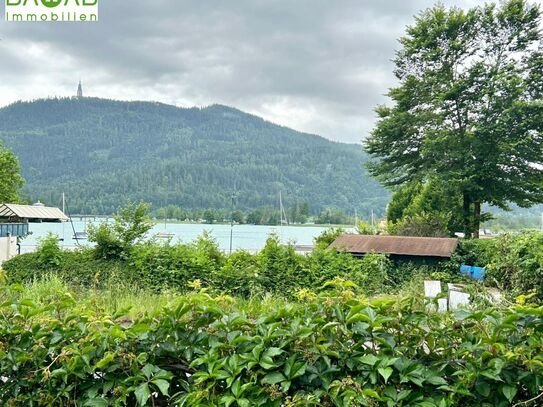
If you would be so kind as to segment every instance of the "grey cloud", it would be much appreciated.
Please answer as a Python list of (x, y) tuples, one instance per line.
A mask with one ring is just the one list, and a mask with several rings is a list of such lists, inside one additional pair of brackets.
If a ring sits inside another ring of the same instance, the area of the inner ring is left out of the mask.
[[(101, 0), (99, 24), (80, 24), (0, 23), (0, 81), (0, 104), (7, 104), (15, 99), (73, 94), (75, 83), (81, 76), (91, 95), (122, 99), (152, 99), (185, 106), (223, 103), (261, 115), (275, 122), (342, 141), (358, 142), (370, 131), (374, 121), (373, 107), (387, 100), (383, 95), (394, 83), (391, 61), (399, 37), (414, 14), (434, 3), (430, 0), (232, 0), (184, 1), (174, 0), (132, 1)], [(476, 0), (451, 0), (444, 3), (463, 6)], [(44, 54), (29, 52), (29, 46), (48, 51)]]

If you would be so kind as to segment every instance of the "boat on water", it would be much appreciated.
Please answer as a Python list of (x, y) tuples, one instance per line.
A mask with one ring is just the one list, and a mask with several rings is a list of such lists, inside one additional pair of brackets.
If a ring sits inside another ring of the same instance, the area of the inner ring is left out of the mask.
[(88, 239), (88, 235), (87, 232), (83, 231), (81, 232), (75, 232), (72, 238), (74, 240), (86, 240)]
[(161, 239), (169, 239), (174, 237), (175, 236), (174, 233), (169, 232), (165, 231), (164, 231), (156, 234), (155, 237)]

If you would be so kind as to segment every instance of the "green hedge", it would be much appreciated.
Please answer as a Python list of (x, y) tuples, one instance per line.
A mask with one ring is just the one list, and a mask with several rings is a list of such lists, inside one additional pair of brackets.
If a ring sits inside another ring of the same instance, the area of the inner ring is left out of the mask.
[[(339, 277), (356, 282), (360, 291), (369, 295), (386, 291), (411, 278), (423, 269), (409, 266), (401, 271), (401, 278), (395, 275), (394, 265), (383, 255), (371, 254), (362, 259), (355, 258), (349, 254), (330, 251), (320, 247), (308, 256), (296, 254), (293, 247), (281, 244), (276, 236), (271, 236), (262, 251), (256, 255), (241, 251), (228, 256), (222, 253), (213, 239), (204, 236), (189, 244), (160, 244), (149, 242), (135, 245), (127, 258), (107, 260), (96, 258), (94, 249), (85, 249), (74, 252), (55, 250), (45, 244), (35, 253), (22, 255), (3, 264), (11, 283), (23, 283), (39, 279), (45, 275), (53, 273), (70, 283), (79, 286), (101, 288), (117, 282), (157, 291), (172, 289), (183, 292), (187, 290), (190, 282), (197, 280), (203, 285), (215, 291), (237, 296), (248, 297), (268, 292), (292, 298), (300, 288), (319, 291), (325, 282)], [(433, 269), (424, 268), (424, 272), (429, 274)]]
[(45, 241), (38, 252), (19, 256), (3, 264), (11, 283), (22, 283), (40, 278), (45, 274), (54, 273), (72, 284), (98, 288), (120, 281), (124, 284), (134, 284), (141, 288), (159, 291), (164, 289), (187, 290), (187, 284), (195, 280), (216, 291), (238, 296), (248, 297), (268, 292), (292, 298), (297, 291), (302, 288), (318, 291), (326, 281), (339, 277), (353, 281), (359, 285), (361, 292), (369, 295), (394, 290), (409, 282), (417, 275), (436, 277), (447, 282), (456, 282), (460, 277), (458, 272), (460, 264), (476, 265), (488, 268), (485, 284), (495, 286), (516, 296), (534, 291), (538, 299), (543, 299), (543, 234), (535, 232), (517, 234), (507, 234), (494, 239), (462, 240), (451, 260), (434, 265), (425, 265), (400, 262), (390, 262), (385, 256), (372, 254), (360, 260), (344, 253), (337, 253), (318, 246), (312, 254), (305, 256), (296, 254), (293, 247), (280, 244), (276, 236), (272, 236), (262, 251), (256, 255), (241, 251), (228, 256), (220, 251), (215, 241), (208, 236), (204, 236), (189, 244), (160, 244), (149, 242), (138, 244), (131, 248), (127, 258), (108, 260), (97, 258), (94, 249), (86, 249), (74, 252), (64, 252)]
[(461, 263), (486, 267), (485, 284), (497, 287), (510, 293), (514, 296), (522, 295), (532, 292), (541, 300), (543, 300), (543, 233), (532, 231), (528, 232), (504, 234), (494, 239), (468, 240), (461, 241), (458, 249), (452, 259), (457, 264)]
[(178, 304), (150, 317), (128, 320), (120, 315), (102, 315), (78, 306), (78, 300), (69, 294), (43, 308), (9, 288), (0, 290), (0, 399), (5, 406), (271, 406), (412, 406), (429, 407), (466, 406), (507, 406), (536, 397), (543, 391), (543, 308), (518, 306), (503, 310), (461, 311), (455, 315), (431, 313), (411, 299), (398, 300), (382, 299), (366, 301), (336, 283), (337, 288), (324, 297), (304, 297), (304, 303), (271, 307), (257, 314), (225, 297), (215, 299), (205, 294), (194, 294), (180, 299)]
[(53, 273), (75, 285), (79, 285), (87, 287), (98, 286), (114, 281), (136, 282), (136, 277), (129, 263), (118, 260), (96, 260), (93, 249), (84, 249), (75, 251), (61, 251), (59, 256), (55, 257), (57, 261), (54, 265), (49, 259), (45, 259), (41, 251), (23, 254), (5, 262), (2, 266), (11, 283), (24, 283), (40, 279), (45, 275)]

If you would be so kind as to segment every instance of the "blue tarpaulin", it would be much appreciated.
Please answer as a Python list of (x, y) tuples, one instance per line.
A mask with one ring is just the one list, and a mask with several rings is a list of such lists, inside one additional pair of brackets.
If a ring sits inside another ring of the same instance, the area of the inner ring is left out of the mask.
[(484, 279), (485, 273), (485, 268), (483, 267), (472, 266), (466, 265), (461, 265), (460, 270), (461, 273), (473, 279), (481, 281)]

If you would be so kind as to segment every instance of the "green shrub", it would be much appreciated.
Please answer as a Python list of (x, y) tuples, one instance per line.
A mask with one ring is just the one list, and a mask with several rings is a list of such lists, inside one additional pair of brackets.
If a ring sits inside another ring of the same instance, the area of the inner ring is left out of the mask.
[(15, 257), (6, 262), (2, 265), (8, 277), (9, 282), (14, 283), (24, 283), (39, 279), (46, 275), (56, 275), (73, 286), (79, 286), (90, 287), (95, 286), (99, 287), (104, 285), (109, 282), (119, 281), (128, 282), (134, 282), (137, 277), (126, 262), (118, 260), (100, 260), (95, 258), (95, 253), (93, 249), (83, 248), (73, 251), (60, 250), (60, 266), (51, 267), (41, 261), (39, 252), (23, 254)]
[(358, 234), (365, 235), (374, 235), (376, 231), (375, 231), (374, 227), (370, 223), (363, 219), (359, 220), (356, 226), (356, 230)]
[(508, 234), (500, 236), (494, 243), (491, 259), (487, 267), (487, 273), (486, 280), (504, 289), (509, 290), (516, 295), (524, 294), (530, 291), (535, 290), (539, 299), (543, 299), (543, 233), (535, 232), (526, 232), (518, 234)]
[(450, 232), (448, 230), (448, 225), (450, 221), (450, 214), (437, 212), (422, 212), (422, 213), (406, 216), (400, 219), (395, 223), (389, 222), (387, 229), (391, 235), (404, 236), (437, 237), (446, 237), (450, 236)]
[(59, 245), (59, 241), (58, 236), (51, 233), (49, 233), (46, 237), (40, 240), (37, 250), (37, 255), (40, 263), (45, 267), (49, 267), (52, 268), (61, 266), (62, 256), (62, 250)]
[(247, 308), (251, 303), (234, 303), (224, 298), (215, 299), (205, 294), (192, 294), (152, 315), (128, 319), (121, 313), (114, 315), (102, 313), (66, 293), (58, 293), (42, 306), (14, 288), (0, 289), (0, 399), (5, 406), (271, 406), (415, 406), (424, 407), (529, 405), (527, 401), (540, 395), (543, 370), (541, 347), (543, 340), (543, 308), (519, 305), (508, 309), (464, 310), (454, 314), (434, 314), (411, 298), (400, 300), (382, 299), (371, 301), (353, 296), (348, 283), (338, 284), (326, 296), (307, 298), (303, 305), (258, 302), (258, 312)]
[(497, 253), (495, 246), (498, 239), (460, 239), (457, 250), (453, 253), (452, 260), (458, 267), (462, 264), (483, 267), (490, 263)]
[(247, 298), (262, 294), (263, 290), (262, 277), (260, 271), (258, 257), (244, 251), (237, 251), (228, 257), (226, 263), (217, 274), (216, 279), (216, 287), (223, 292), (239, 297)]
[(329, 247), (338, 237), (345, 233), (344, 229), (331, 227), (322, 232), (319, 236), (314, 239), (314, 243), (316, 248), (325, 249)]
[(388, 277), (391, 270), (392, 263), (386, 255), (371, 253), (364, 256), (362, 259), (358, 260), (361, 264), (361, 270), (363, 271), (354, 274), (351, 279), (361, 287), (366, 294), (374, 294), (383, 293), (385, 286), (389, 285), (390, 282)]
[(302, 258), (303, 264), (304, 284), (299, 288), (306, 288), (314, 290), (318, 290), (328, 281), (332, 280), (337, 277), (353, 280), (354, 276), (362, 272), (362, 264), (360, 260), (345, 252), (337, 252), (317, 247), (311, 254)]
[(219, 270), (224, 260), (223, 256), (218, 249), (215, 242), (204, 236), (200, 238), (195, 242), (190, 244), (159, 244), (152, 242), (143, 243), (133, 247), (131, 253), (130, 264), (142, 287), (148, 287), (154, 290), (168, 288), (176, 289), (181, 291), (185, 290), (188, 282), (200, 279), (207, 286), (213, 286), (215, 281), (215, 275)]
[(272, 234), (268, 239), (263, 249), (258, 255), (259, 265), (263, 291), (281, 293), (286, 296), (290, 294), (294, 294), (297, 289), (296, 285), (304, 285), (305, 275), (301, 267), (301, 261), (303, 256), (296, 254), (293, 246), (281, 244), (277, 235)]
[(113, 224), (106, 223), (102, 223), (97, 226), (93, 225), (89, 225), (89, 241), (96, 243), (95, 254), (98, 259), (124, 259), (128, 258), (133, 247), (137, 244), (143, 241), (145, 236), (153, 226), (153, 222), (149, 214), (150, 209), (150, 205), (145, 203), (141, 203), (138, 205), (129, 204), (121, 210), (114, 218)]
[(111, 282), (119, 281), (136, 284), (143, 289), (158, 291), (170, 289), (180, 292), (188, 291), (187, 283), (199, 279), (203, 285), (216, 292), (245, 297), (269, 293), (286, 298), (295, 298), (298, 291), (302, 289), (318, 292), (325, 282), (337, 277), (353, 281), (359, 286), (357, 292), (372, 295), (397, 291), (414, 278), (437, 278), (444, 282), (466, 282), (465, 278), (459, 272), (460, 264), (476, 265), (488, 268), (485, 283), (503, 289), (515, 296), (536, 290), (538, 298), (543, 299), (543, 234), (533, 232), (520, 234), (504, 235), (496, 239), (480, 240), (462, 240), (450, 261), (433, 264), (418, 264), (399, 261), (391, 262), (384, 255), (370, 254), (362, 258), (356, 258), (349, 254), (328, 250), (324, 244), (317, 246), (313, 252), (305, 256), (297, 254), (292, 246), (281, 244), (277, 236), (270, 236), (263, 250), (259, 254), (235, 253), (231, 256), (225, 255), (219, 248), (216, 241), (207, 234), (188, 244), (164, 244), (148, 241), (131, 244), (130, 250), (118, 258), (96, 258), (96, 249), (82, 249), (72, 252), (62, 251), (52, 236), (43, 241), (38, 252), (15, 257), (2, 265), (11, 283), (23, 283), (53, 272), (72, 285), (100, 288)]

